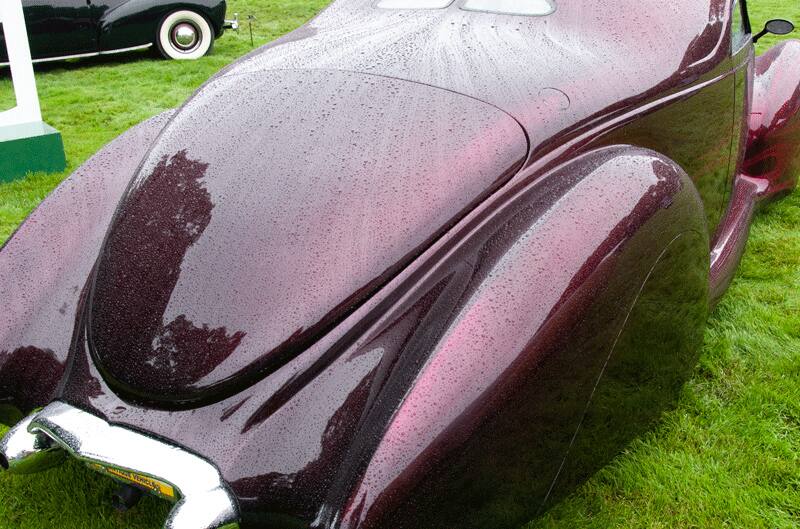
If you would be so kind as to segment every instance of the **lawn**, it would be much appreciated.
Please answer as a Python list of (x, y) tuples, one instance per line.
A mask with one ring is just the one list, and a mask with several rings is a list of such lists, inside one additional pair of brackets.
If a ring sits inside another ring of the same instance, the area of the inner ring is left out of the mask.
[[(800, 229), (800, 191), (768, 208), (757, 217), (740, 270), (727, 295), (710, 317), (701, 359), (675, 408), (665, 414), (656, 428), (633, 442), (627, 450), (575, 492), (541, 518), (530, 522), (525, 529), (586, 527), (775, 528), (800, 527)], [(180, 103), (214, 72), (251, 49), (246, 24), (240, 34), (228, 34), (218, 42), (212, 55), (194, 63), (163, 62), (146, 53), (37, 67), (44, 118), (63, 133), (70, 167), (62, 174), (34, 175), (14, 183), (0, 185), (0, 241), (4, 240), (47, 193), (106, 142), (136, 123)], [(63, 467), (30, 477), (0, 476), (0, 528), (160, 528), (168, 506), (148, 497), (132, 512), (122, 515), (111, 509), (107, 500), (114, 484), (73, 462)], [(257, 16), (254, 28), (256, 45), (265, 43), (301, 24), (326, 4), (326, 0), (229, 0), (230, 11)], [(750, 0), (754, 28), (761, 28), (766, 19), (776, 15), (800, 21), (800, 0)], [(0, 110), (11, 105), (12, 99), (7, 73), (0, 73)], [(761, 52), (778, 40), (766, 36), (758, 45)]]

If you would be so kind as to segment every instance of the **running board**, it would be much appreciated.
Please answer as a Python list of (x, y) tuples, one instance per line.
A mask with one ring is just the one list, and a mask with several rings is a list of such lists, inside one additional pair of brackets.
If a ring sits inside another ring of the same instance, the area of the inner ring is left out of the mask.
[[(127, 48), (112, 50), (86, 53), (47, 58), (36, 59), (32, 60), (34, 64), (67, 60), (72, 59), (88, 58), (93, 57), (119, 54), (134, 51), (147, 49), (153, 46), (153, 43), (141, 45)], [(9, 62), (0, 62), (0, 67), (9, 66)]]
[(733, 192), (728, 210), (717, 231), (711, 250), (710, 261), (709, 294), (711, 305), (715, 305), (727, 289), (735, 274), (744, 251), (748, 238), (750, 226), (753, 216), (760, 202), (769, 197), (769, 180), (739, 174), (735, 179)]

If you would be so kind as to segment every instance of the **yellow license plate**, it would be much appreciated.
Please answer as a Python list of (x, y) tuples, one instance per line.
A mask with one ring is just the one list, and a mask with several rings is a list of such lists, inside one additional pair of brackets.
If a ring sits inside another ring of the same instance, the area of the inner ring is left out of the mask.
[(174, 487), (162, 481), (137, 473), (95, 463), (89, 463), (90, 468), (106, 474), (118, 479), (135, 485), (159, 496), (172, 500), (177, 499)]

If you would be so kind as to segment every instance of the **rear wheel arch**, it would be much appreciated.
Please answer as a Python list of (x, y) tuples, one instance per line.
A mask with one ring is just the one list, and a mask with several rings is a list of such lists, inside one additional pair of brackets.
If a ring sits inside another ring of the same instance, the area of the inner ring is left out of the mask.
[(142, 17), (144, 0), (128, 0), (102, 13), (97, 22), (99, 51), (111, 51), (147, 45), (151, 43), (147, 37), (149, 27), (153, 25), (152, 21)]

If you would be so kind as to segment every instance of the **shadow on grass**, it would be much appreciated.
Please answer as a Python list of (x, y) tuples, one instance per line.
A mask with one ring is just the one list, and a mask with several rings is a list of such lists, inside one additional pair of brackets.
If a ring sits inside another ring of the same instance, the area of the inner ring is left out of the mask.
[(0, 508), (0, 517), (8, 523), (7, 527), (54, 527), (53, 513), (58, 513), (58, 527), (94, 529), (101, 528), (155, 529), (162, 526), (170, 508), (167, 502), (146, 495), (134, 509), (124, 513), (116, 511), (111, 505), (111, 496), (119, 486), (113, 481), (90, 470), (77, 461), (67, 461), (64, 465), (38, 474), (23, 476), (3, 475), (0, 479), (7, 501)]

